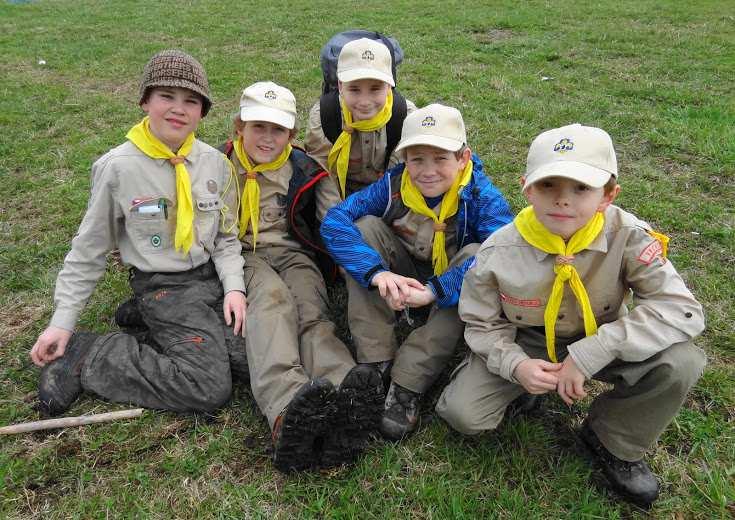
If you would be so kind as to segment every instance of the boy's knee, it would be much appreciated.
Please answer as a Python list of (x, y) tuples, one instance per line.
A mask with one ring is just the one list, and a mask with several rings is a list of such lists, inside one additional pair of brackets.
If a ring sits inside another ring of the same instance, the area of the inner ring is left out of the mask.
[(440, 398), (435, 408), (436, 413), (450, 425), (455, 430), (465, 435), (476, 435), (495, 428), (483, 424), (479, 417), (473, 412), (472, 407), (466, 405), (458, 400), (447, 399), (444, 393)]
[(659, 366), (665, 377), (672, 385), (680, 385), (686, 391), (693, 386), (702, 375), (706, 362), (706, 356), (702, 350), (690, 342), (683, 342), (671, 346), (662, 353), (661, 365)]
[(356, 221), (355, 224), (359, 230), (364, 240), (370, 245), (374, 245), (383, 232), (387, 231), (391, 232), (383, 220), (379, 217), (369, 215), (361, 218)]
[(203, 412), (214, 412), (226, 404), (231, 399), (232, 387), (231, 379), (228, 373), (227, 377), (222, 377), (208, 380), (202, 387), (202, 394), (193, 405), (194, 411)]

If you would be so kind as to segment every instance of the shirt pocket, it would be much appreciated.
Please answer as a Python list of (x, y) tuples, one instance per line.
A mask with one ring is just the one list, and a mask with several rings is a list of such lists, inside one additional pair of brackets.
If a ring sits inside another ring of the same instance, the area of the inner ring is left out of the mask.
[(218, 230), (220, 211), (222, 207), (222, 202), (218, 194), (208, 195), (197, 196), (194, 201), (195, 211), (196, 228), (198, 240), (205, 249), (211, 253), (214, 249), (215, 238)]
[(544, 326), (544, 317), (545, 305), (540, 299), (521, 299), (505, 295), (501, 293), (501, 305), (507, 319), (514, 324), (535, 327)]
[[(608, 287), (606, 290), (597, 292), (594, 294), (588, 294), (589, 300), (598, 325), (614, 321), (620, 317), (624, 294), (621, 287)], [(576, 308), (578, 316), (582, 319), (583, 314), (581, 305), (577, 304)]]
[(130, 210), (127, 225), (131, 239), (137, 249), (144, 254), (160, 254), (173, 247), (173, 239), (175, 231), (173, 227), (173, 219), (168, 218), (171, 211), (175, 211), (171, 206), (171, 202), (163, 197), (143, 202), (134, 206)]

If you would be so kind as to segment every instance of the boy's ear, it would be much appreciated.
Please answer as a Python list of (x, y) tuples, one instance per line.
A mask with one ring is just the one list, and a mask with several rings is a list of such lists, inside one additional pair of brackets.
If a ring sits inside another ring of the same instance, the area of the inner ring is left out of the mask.
[(472, 151), (469, 147), (465, 147), (460, 157), (459, 163), (460, 165), (460, 170), (464, 170), (467, 164), (470, 160), (472, 155)]
[(343, 84), (342, 82), (338, 80), (337, 83), (338, 91), (341, 95), (342, 94), (343, 88)]
[(620, 193), (620, 185), (616, 185), (609, 193), (603, 195), (603, 197), (597, 209), (598, 212), (604, 212), (614, 201)]

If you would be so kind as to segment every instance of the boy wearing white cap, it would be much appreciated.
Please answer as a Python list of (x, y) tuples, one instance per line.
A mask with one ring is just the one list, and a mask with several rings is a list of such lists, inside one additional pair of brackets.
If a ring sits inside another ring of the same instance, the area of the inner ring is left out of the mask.
[[(456, 307), (463, 276), (481, 242), (512, 219), (508, 204), (483, 171), (480, 159), (467, 148), (465, 127), (460, 112), (454, 108), (433, 103), (406, 116), (398, 149), (404, 154), (406, 161), (389, 170), (383, 178), (328, 211), (321, 228), (324, 242), (335, 259), (349, 274), (346, 279), (349, 294), (348, 317), (359, 363), (373, 364), (386, 374), (392, 360), (391, 382), (381, 423), (381, 431), (387, 438), (400, 439), (417, 427), (419, 399), (445, 367), (464, 331)], [(395, 337), (396, 311), (433, 304), (426, 324), (414, 330), (399, 348)]]
[[(642, 458), (676, 414), (704, 368), (705, 354), (691, 342), (705, 327), (702, 309), (666, 256), (667, 237), (652, 231), (649, 225), (612, 204), (619, 192), (616, 156), (609, 135), (601, 129), (574, 124), (542, 133), (531, 143), (522, 190), (531, 205), (519, 213), (513, 223), (498, 231), (482, 245), (462, 287), (458, 313), (466, 324), (465, 338), (471, 350), (442, 394), (435, 410), (461, 433), (474, 434), (496, 428), (510, 403), (523, 395), (556, 392), (568, 404), (585, 397), (584, 382), (592, 377), (615, 386), (594, 399), (580, 435), (600, 463), (612, 487), (633, 502), (648, 507), (658, 497), (658, 482)], [(634, 305), (630, 312), (624, 302), (631, 291)]]
[[(416, 109), (415, 105), (396, 92), (392, 68), (392, 58), (389, 49), (381, 42), (366, 38), (361, 38), (346, 43), (339, 54), (337, 66), (338, 91), (326, 94), (311, 108), (305, 139), (305, 148), (308, 154), (330, 172), (331, 182), (322, 182), (317, 189), (320, 193), (320, 198), (317, 202), (317, 217), (321, 221), (329, 208), (378, 179), (388, 167), (395, 165), (400, 159), (393, 153), (400, 136), (401, 125), (407, 114)], [(332, 136), (332, 128), (338, 129)]]
[(316, 240), (312, 237), (314, 185), (329, 180), (327, 173), (303, 152), (292, 147), (290, 142), (296, 131), (296, 104), (293, 94), (287, 89), (272, 82), (258, 82), (243, 90), (239, 112), (234, 121), (236, 138), (225, 147), (241, 180), (240, 239), (243, 244), (248, 305), (246, 320), (246, 347), (252, 392), (273, 431), (274, 465), (283, 471), (335, 466), (352, 461), (365, 446), (371, 432), (376, 430), (384, 397), (379, 373), (369, 367), (357, 367), (348, 349), (335, 335), (335, 326), (327, 317), (328, 301), (324, 280), (315, 263)]

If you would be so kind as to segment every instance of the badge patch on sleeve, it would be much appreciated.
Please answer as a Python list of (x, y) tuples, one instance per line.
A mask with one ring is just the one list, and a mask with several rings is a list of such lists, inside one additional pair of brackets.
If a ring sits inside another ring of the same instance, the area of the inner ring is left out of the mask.
[(637, 259), (640, 262), (646, 265), (650, 265), (656, 258), (660, 259), (662, 264), (666, 262), (663, 256), (663, 248), (662, 244), (657, 240), (655, 240), (649, 244), (642, 250)]

